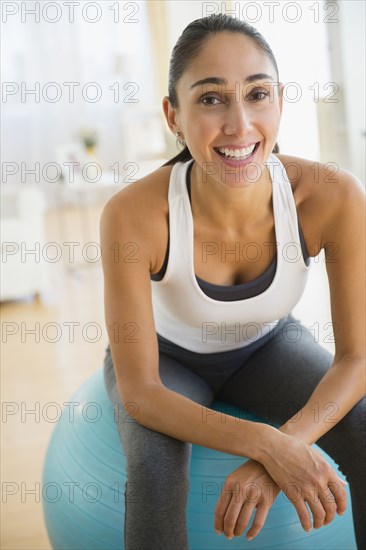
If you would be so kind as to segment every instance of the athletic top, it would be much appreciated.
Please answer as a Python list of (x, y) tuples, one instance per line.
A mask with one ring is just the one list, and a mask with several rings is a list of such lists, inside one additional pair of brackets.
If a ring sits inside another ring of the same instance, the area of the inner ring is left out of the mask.
[(305, 287), (310, 265), (310, 261), (298, 220), (292, 189), (283, 165), (277, 157), (271, 154), (266, 164), (269, 170), (272, 183), (273, 205), (276, 239), (276, 256), (267, 270), (253, 281), (237, 285), (216, 285), (203, 280), (194, 274), (193, 257), (193, 222), (190, 199), (190, 174), (194, 160), (176, 163), (171, 170), (168, 195), (169, 211), (169, 233), (168, 246), (163, 267), (156, 275), (151, 274), (152, 300), (156, 332), (173, 343), (197, 353), (210, 353), (235, 349), (251, 344), (274, 329), (280, 319), (288, 315), (299, 300)]
[[(240, 300), (258, 295), (268, 288), (272, 281), (276, 270), (277, 257), (275, 256), (269, 267), (260, 275), (252, 281), (244, 283), (232, 285), (219, 285), (208, 282), (195, 275), (198, 284), (205, 294), (214, 299), (224, 301)], [(160, 281), (164, 277), (169, 257), (169, 229), (168, 232), (168, 241), (164, 261), (162, 266), (158, 273), (150, 275), (151, 280)], [(302, 231), (299, 220), (298, 224), (302, 253), (307, 266), (310, 261)], [(190, 176), (193, 165), (192, 161), (188, 167), (186, 175), (186, 183), (190, 201), (191, 201), (190, 186)]]

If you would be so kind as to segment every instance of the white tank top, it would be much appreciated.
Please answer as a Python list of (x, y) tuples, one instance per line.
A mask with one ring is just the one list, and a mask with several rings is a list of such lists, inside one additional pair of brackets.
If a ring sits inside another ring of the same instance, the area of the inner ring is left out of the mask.
[(306, 265), (303, 258), (299, 233), (296, 206), (291, 186), (284, 167), (277, 157), (270, 155), (266, 163), (272, 182), (272, 201), (273, 205), (277, 255), (276, 270), (272, 283), (265, 291), (258, 295), (241, 300), (229, 301), (218, 301), (206, 295), (198, 284), (194, 271), (194, 233), (192, 212), (186, 182), (187, 167), (194, 161), (178, 162), (173, 166), (170, 177), (168, 194), (169, 216), (169, 257), (164, 277), (159, 281), (151, 280), (153, 310), (156, 332), (177, 345), (198, 353), (209, 353), (233, 350), (249, 345), (273, 330), (281, 318), (287, 316), (302, 296), (312, 262)]

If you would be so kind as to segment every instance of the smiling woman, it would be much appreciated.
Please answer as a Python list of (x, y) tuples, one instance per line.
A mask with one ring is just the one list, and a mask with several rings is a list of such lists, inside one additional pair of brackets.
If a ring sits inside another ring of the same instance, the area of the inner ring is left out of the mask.
[[(279, 82), (279, 73), (276, 61), (271, 48), (259, 32), (247, 23), (233, 18), (219, 15), (220, 16), (210, 18), (209, 28), (206, 26), (206, 33), (202, 33), (204, 25), (197, 22), (188, 26), (175, 46), (171, 58), (169, 76), (169, 104), (176, 111), (179, 107), (177, 91), (177, 85), (188, 68), (193, 69), (194, 60), (199, 50), (202, 55), (202, 47), (207, 40), (216, 37), (230, 41), (234, 38), (238, 40), (246, 40), (249, 47), (270, 64), (270, 74), (261, 73), (257, 74), (248, 74), (245, 79), (241, 73), (231, 87), (226, 79), (216, 75), (203, 78), (189, 85), (189, 90), (200, 94), (198, 101), (203, 103), (206, 96), (210, 99), (215, 97), (212, 93), (217, 86), (221, 95), (231, 95), (231, 101), (239, 103), (240, 97), (240, 83), (249, 84), (253, 83), (263, 87), (266, 82), (265, 90), (252, 86), (250, 99), (255, 101), (259, 99), (258, 95), (263, 94), (260, 99), (268, 98), (273, 102), (273, 86)], [(243, 50), (240, 46), (233, 51), (229, 58), (226, 51), (213, 46), (207, 53), (207, 57), (214, 56), (208, 59), (209, 63), (214, 61), (215, 69), (220, 70), (220, 61), (225, 68), (229, 62), (240, 72), (242, 65)], [(192, 158), (188, 147), (186, 146), (183, 152), (172, 160), (176, 161), (184, 161)], [(274, 144), (273, 152), (279, 152), (278, 144)], [(205, 66), (200, 54), (200, 66)], [(254, 61), (254, 71), (258, 67)], [(245, 59), (249, 61), (248, 55)]]
[[(127, 463), (125, 547), (144, 549), (188, 548), (186, 517), (191, 443), (250, 459), (227, 477), (211, 525), (229, 538), (243, 535), (253, 515), (254, 519), (246, 534), (248, 541), (260, 533), (275, 498), (282, 490), (294, 506), (303, 529), (321, 528), (346, 511), (346, 493), (335, 471), (311, 445), (316, 442), (336, 462), (349, 481), (356, 538), (359, 548), (365, 547), (365, 452), (364, 331), (364, 230), (364, 192), (359, 180), (341, 169), (334, 181), (327, 165), (318, 164), (315, 178), (314, 162), (278, 153), (276, 141), (282, 114), (283, 89), (274, 55), (264, 38), (247, 23), (221, 14), (195, 20), (186, 27), (174, 48), (170, 64), (169, 93), (161, 102), (168, 126), (184, 149), (159, 169), (113, 196), (104, 207), (100, 223), (105, 292), (105, 315), (110, 342), (105, 353), (105, 383), (111, 400), (123, 406), (134, 403), (130, 421), (117, 423)], [(303, 293), (313, 258), (323, 249), (326, 257), (336, 346), (335, 357), (325, 350), (291, 313)], [(281, 427), (237, 419), (227, 414), (202, 414), (217, 399), (255, 413), (260, 408), (262, 418)], [(115, 262), (115, 244), (134, 243), (139, 254), (135, 261)], [(295, 165), (299, 168), (294, 177), (286, 167)], [(116, 327), (129, 331), (122, 339)], [(127, 484), (134, 494), (127, 498)], [(254, 492), (240, 491), (249, 485)]]

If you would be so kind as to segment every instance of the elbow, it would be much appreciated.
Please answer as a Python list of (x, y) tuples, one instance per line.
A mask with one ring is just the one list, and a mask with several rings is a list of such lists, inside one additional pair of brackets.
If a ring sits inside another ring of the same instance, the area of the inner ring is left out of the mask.
[(126, 386), (117, 382), (118, 389), (121, 401), (120, 406), (122, 406), (122, 410), (119, 414), (118, 421), (131, 422), (134, 420), (144, 426), (150, 425), (150, 419), (154, 416), (153, 399), (152, 394), (157, 384), (152, 385), (152, 384), (140, 386), (138, 390), (134, 389), (129, 390)]

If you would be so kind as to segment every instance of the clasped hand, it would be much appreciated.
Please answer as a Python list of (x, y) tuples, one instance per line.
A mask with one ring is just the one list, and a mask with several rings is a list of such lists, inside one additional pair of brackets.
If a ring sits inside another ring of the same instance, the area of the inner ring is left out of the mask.
[(271, 507), (281, 489), (294, 506), (298, 514), (301, 524), (305, 531), (311, 530), (311, 518), (306, 502), (311, 509), (314, 529), (328, 524), (334, 519), (336, 511), (340, 516), (346, 509), (346, 492), (344, 488), (345, 482), (339, 478), (334, 470), (318, 452), (297, 437), (281, 434), (273, 451), (269, 453), (262, 463), (251, 459), (234, 470), (226, 479), (215, 509), (214, 526), (217, 533), (223, 532), (229, 538), (242, 535), (249, 524), (254, 509), (256, 509), (254, 520), (246, 536), (249, 541), (261, 531)]

